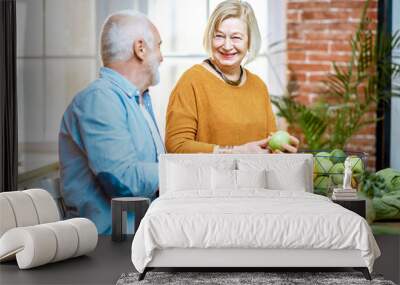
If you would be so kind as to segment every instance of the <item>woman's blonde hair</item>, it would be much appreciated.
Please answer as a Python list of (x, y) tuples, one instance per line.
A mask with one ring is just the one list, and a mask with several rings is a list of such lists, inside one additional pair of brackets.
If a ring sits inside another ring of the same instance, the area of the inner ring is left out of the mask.
[(211, 56), (212, 54), (212, 42), (215, 35), (215, 32), (221, 22), (229, 18), (238, 18), (243, 20), (247, 24), (248, 40), (248, 49), (249, 53), (246, 62), (247, 63), (253, 60), (257, 56), (260, 49), (261, 43), (261, 37), (257, 21), (253, 10), (249, 3), (245, 1), (235, 0), (227, 0), (220, 3), (215, 9), (208, 20), (206, 28), (203, 39), (203, 45), (207, 53)]

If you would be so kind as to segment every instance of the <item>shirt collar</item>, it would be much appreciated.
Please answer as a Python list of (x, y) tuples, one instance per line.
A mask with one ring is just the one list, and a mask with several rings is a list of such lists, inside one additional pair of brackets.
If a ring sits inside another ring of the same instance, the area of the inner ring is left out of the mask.
[[(104, 78), (111, 81), (124, 91), (128, 97), (133, 97), (131, 96), (139, 97), (140, 93), (140, 92), (137, 87), (132, 84), (132, 83), (119, 73), (116, 71), (110, 68), (106, 67), (101, 67), (100, 70), (100, 77)], [(144, 93), (148, 93), (147, 89)]]

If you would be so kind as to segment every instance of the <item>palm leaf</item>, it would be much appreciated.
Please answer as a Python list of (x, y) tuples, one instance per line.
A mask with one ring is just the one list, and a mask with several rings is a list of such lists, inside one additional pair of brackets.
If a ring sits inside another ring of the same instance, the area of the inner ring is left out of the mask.
[(314, 149), (320, 149), (324, 147), (322, 141), (324, 132), (325, 132), (327, 125), (325, 121), (308, 109), (305, 109), (301, 112), (300, 117), (299, 124), (303, 132), (309, 148)]

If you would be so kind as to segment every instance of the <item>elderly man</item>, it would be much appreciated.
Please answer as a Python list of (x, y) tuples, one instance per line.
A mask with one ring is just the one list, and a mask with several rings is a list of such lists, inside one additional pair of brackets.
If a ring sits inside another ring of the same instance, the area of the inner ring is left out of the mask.
[(131, 11), (121, 11), (109, 16), (105, 22), (101, 34), (101, 55), (104, 66), (100, 69), (99, 78), (77, 94), (63, 115), (59, 136), (59, 156), (61, 167), (61, 179), (66, 204), (72, 209), (70, 216), (80, 216), (90, 218), (96, 225), (100, 234), (111, 234), (110, 198), (114, 197), (127, 196), (140, 196), (153, 197), (158, 188), (158, 155), (164, 152), (164, 146), (157, 127), (148, 90), (149, 86), (157, 84), (159, 80), (158, 68), (163, 59), (160, 51), (161, 39), (156, 27), (142, 14)]

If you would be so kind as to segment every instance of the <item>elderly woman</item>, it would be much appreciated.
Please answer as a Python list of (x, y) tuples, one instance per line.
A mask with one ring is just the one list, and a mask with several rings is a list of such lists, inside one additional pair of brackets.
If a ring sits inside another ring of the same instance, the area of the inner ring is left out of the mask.
[[(168, 152), (183, 153), (268, 153), (268, 141), (270, 134), (276, 131), (276, 124), (269, 97), (267, 87), (259, 77), (241, 66), (243, 61), (250, 61), (256, 57), (260, 47), (260, 34), (257, 22), (252, 8), (247, 2), (241, 1), (228, 0), (219, 4), (214, 11), (209, 19), (204, 36), (203, 44), (210, 58), (186, 71), (179, 80), (171, 94), (167, 111), (166, 136), (166, 147)], [(297, 152), (298, 139), (291, 137), (291, 145), (285, 145), (286, 152)]]

